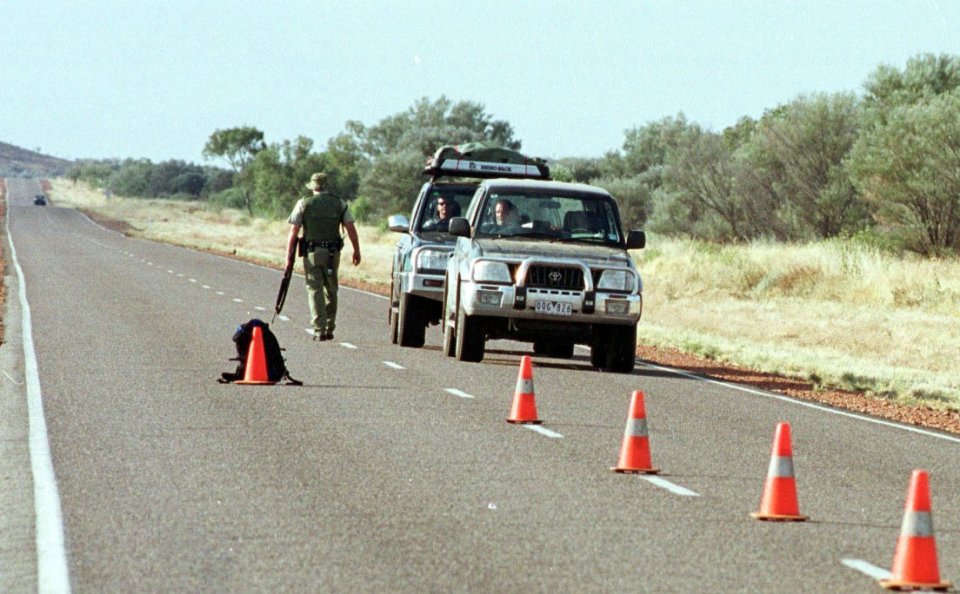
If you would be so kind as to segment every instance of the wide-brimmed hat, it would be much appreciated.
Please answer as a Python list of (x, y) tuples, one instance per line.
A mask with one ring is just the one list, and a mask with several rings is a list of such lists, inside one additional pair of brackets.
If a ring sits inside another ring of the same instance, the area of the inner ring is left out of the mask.
[(305, 186), (309, 189), (315, 191), (321, 191), (327, 188), (327, 178), (326, 174), (321, 172), (322, 173), (314, 173), (311, 177), (311, 181)]

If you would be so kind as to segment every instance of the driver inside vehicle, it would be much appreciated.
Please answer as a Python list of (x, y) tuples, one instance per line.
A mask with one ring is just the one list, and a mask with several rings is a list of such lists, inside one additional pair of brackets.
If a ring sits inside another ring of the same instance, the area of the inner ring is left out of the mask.
[(460, 212), (459, 204), (454, 200), (438, 194), (436, 201), (436, 215), (423, 224), (422, 230), (427, 231), (435, 231), (444, 232), (448, 231), (450, 221), (454, 216), (459, 216)]
[(497, 230), (502, 231), (508, 229), (515, 229), (520, 227), (521, 221), (517, 208), (510, 200), (504, 199), (500, 199), (495, 204), (494, 211), (495, 225)]

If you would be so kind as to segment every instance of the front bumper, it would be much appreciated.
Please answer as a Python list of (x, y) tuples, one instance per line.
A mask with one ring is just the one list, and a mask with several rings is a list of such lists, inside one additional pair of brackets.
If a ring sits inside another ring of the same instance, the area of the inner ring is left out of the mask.
[[(460, 303), (467, 315), (528, 320), (599, 324), (636, 325), (642, 314), (642, 292), (630, 293), (595, 289), (590, 268), (584, 264), (538, 257), (525, 260), (516, 267), (515, 284), (494, 283), (464, 279), (461, 288)], [(580, 268), (585, 286), (581, 289), (561, 289), (527, 286), (527, 272), (536, 265), (561, 265), (568, 268)]]

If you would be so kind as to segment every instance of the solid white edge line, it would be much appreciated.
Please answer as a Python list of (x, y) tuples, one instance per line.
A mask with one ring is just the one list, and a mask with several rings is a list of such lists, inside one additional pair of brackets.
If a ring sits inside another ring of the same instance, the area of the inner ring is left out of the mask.
[(401, 365), (391, 361), (382, 361), (385, 365), (394, 369), (400, 370), (404, 370), (406, 368), (402, 366)]
[(892, 573), (888, 570), (873, 565), (866, 561), (857, 559), (842, 559), (840, 564), (860, 572), (868, 576), (877, 580), (888, 579), (892, 577)]
[(795, 399), (791, 397), (734, 384), (690, 373), (680, 370), (653, 364), (637, 359), (638, 363), (649, 368), (672, 373), (681, 376), (728, 388), (809, 408), (833, 414), (919, 434), (924, 436), (933, 437), (960, 444), (960, 437), (955, 437), (893, 422), (861, 415), (847, 411), (835, 409), (807, 401)]
[(34, 486), (34, 497), (36, 524), (37, 574), (38, 592), (69, 593), (70, 588), (62, 514), (43, 409), (42, 395), (32, 334), (32, 325), (23, 272), (18, 260), (9, 225), (11, 211), (8, 207), (6, 227), (11, 256), (17, 276), (21, 309), (26, 391), (28, 403), (29, 431), (29, 447)]
[(475, 398), (475, 396), (454, 388), (446, 388), (445, 391), (455, 396), (462, 398), (471, 399)]
[(655, 485), (677, 495), (695, 497), (699, 497), (699, 494), (693, 491), (679, 485), (677, 485), (661, 477), (650, 475), (641, 475), (641, 478)]
[(529, 424), (523, 424), (522, 426), (530, 430), (541, 434), (547, 437), (556, 439), (563, 438), (563, 435), (552, 431), (543, 427), (539, 425)]

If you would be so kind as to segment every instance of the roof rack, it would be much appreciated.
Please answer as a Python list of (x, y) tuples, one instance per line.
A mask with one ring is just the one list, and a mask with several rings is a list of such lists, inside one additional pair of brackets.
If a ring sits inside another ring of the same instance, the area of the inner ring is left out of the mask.
[(549, 169), (544, 159), (528, 157), (516, 151), (486, 143), (477, 142), (454, 146), (449, 145), (441, 147), (433, 156), (429, 158), (423, 171), (423, 175), (430, 175), (435, 179), (441, 176), (450, 176), (480, 178), (550, 179)]

